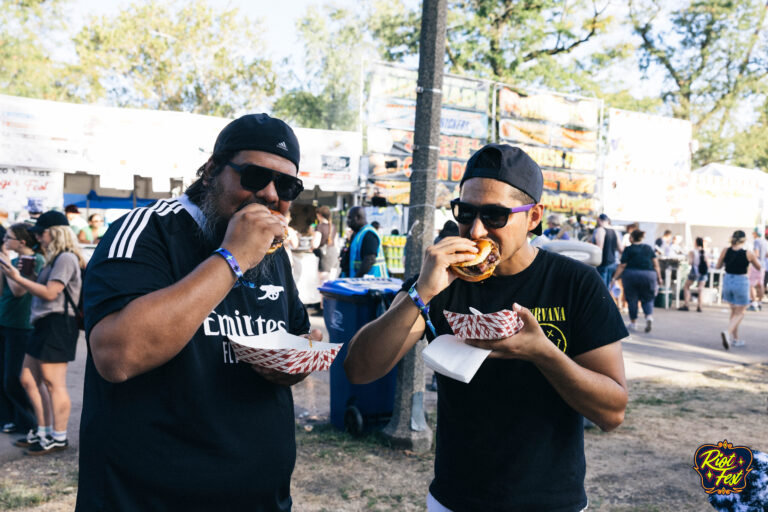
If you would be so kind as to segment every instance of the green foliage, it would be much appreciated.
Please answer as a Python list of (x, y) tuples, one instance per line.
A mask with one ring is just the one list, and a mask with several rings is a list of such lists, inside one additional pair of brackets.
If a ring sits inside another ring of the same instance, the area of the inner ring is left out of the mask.
[(747, 167), (755, 167), (768, 172), (768, 101), (763, 106), (763, 111), (758, 122), (754, 124), (747, 130), (742, 131), (736, 134), (732, 139), (733, 146), (732, 157), (732, 164)]
[(363, 63), (371, 52), (370, 45), (365, 42), (364, 21), (359, 13), (331, 5), (321, 7), (310, 6), (304, 16), (296, 22), (299, 36), (305, 47), (304, 66), (307, 77), (303, 79), (292, 79), (300, 84), (289, 90), (276, 100), (272, 108), (275, 114), (298, 125), (309, 128), (353, 130), (358, 122), (358, 107), (360, 99), (360, 80)]
[[(758, 162), (760, 153), (765, 155), (768, 139), (758, 140), (759, 130), (743, 130), (757, 120), (755, 116), (742, 114), (750, 104), (764, 102), (768, 81), (768, 30), (765, 26), (766, 9), (764, 0), (693, 0), (671, 10), (668, 3), (660, 0), (631, 0), (630, 17), (635, 32), (641, 39), (640, 67), (651, 76), (659, 74), (664, 77), (662, 97), (667, 107), (675, 116), (690, 120), (694, 128), (694, 135), (701, 142), (700, 149), (694, 156), (694, 165), (703, 165), (712, 161), (744, 162)], [(750, 154), (737, 154), (737, 148)]]
[[(594, 85), (591, 79), (595, 64), (603, 65), (626, 52), (628, 48), (624, 46), (605, 50), (594, 42), (614, 24), (614, 20), (593, 2), (586, 0), (567, 1), (559, 0), (542, 0), (537, 2), (500, 0), (449, 0), (447, 9), (447, 70), (453, 73), (491, 79), (518, 85), (533, 85), (552, 88), (562, 91), (581, 91)], [(406, 9), (402, 0), (390, 2), (376, 2), (370, 22), (371, 32), (375, 38), (381, 58), (392, 62), (418, 53), (420, 12)], [(586, 57), (573, 58), (576, 53), (589, 51)]]
[(275, 91), (276, 77), (270, 60), (262, 57), (265, 48), (259, 37), (259, 25), (240, 14), (237, 9), (213, 10), (202, 0), (169, 4), (156, 1), (131, 5), (113, 17), (92, 18), (73, 39), (79, 60), (76, 69), (79, 78), (78, 89), (84, 100), (91, 102), (106, 99), (109, 104), (125, 107), (177, 110), (211, 115), (226, 116), (256, 108)]
[(55, 100), (69, 99), (70, 95), (66, 83), (66, 72), (65, 65), (54, 61), (52, 55), (54, 35), (66, 29), (61, 13), (61, 2), (57, 0), (0, 0), (0, 26), (2, 30), (0, 37), (0, 93), (4, 94)]

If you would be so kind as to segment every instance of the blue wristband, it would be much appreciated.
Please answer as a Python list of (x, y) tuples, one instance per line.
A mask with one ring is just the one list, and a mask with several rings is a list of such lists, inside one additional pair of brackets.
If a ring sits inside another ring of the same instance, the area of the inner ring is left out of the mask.
[(215, 254), (218, 254), (223, 257), (239, 281), (243, 277), (243, 273), (237, 261), (234, 256), (226, 248), (221, 247), (214, 251)]
[(436, 331), (429, 317), (429, 305), (424, 303), (422, 299), (418, 293), (416, 289), (416, 283), (414, 283), (407, 292), (409, 296), (417, 307), (422, 315), (424, 319), (427, 326), (435, 337), (437, 336)]
[(214, 251), (215, 254), (218, 254), (224, 258), (237, 278), (235, 286), (245, 286), (249, 288), (255, 289), (256, 285), (246, 280), (240, 266), (234, 256), (226, 249), (222, 247)]

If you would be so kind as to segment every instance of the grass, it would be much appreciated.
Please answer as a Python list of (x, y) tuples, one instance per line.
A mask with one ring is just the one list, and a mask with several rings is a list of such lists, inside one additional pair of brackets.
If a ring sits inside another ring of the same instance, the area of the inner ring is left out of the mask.
[(44, 494), (35, 489), (19, 484), (8, 484), (5, 482), (0, 483), (0, 509), (5, 510), (10, 510), (39, 505), (47, 500)]

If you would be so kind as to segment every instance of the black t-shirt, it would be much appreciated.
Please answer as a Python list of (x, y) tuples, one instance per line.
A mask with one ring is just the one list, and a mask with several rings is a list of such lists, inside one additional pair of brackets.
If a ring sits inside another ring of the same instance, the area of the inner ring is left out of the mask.
[(653, 248), (645, 244), (632, 244), (624, 249), (621, 259), (621, 263), (626, 264), (626, 269), (641, 270), (654, 270), (653, 260), (656, 257)]
[[(429, 490), (441, 504), (454, 511), (580, 511), (587, 503), (584, 487), (585, 465), (582, 416), (569, 406), (533, 364), (520, 360), (487, 359), (468, 385), (438, 374), (438, 412), (436, 442), (435, 476)], [(621, 317), (602, 280), (594, 269), (564, 256), (541, 250), (530, 266), (514, 276), (493, 276), (476, 284), (457, 280), (430, 302), (430, 316), (438, 335), (452, 333), (442, 311), (469, 313), (470, 306), (487, 313), (508, 309), (516, 302), (532, 311), (548, 338), (571, 358), (628, 336)], [(415, 277), (403, 284), (403, 291), (411, 287)]]
[[(195, 510), (237, 510), (286, 511), (291, 509), (290, 480), (295, 460), (295, 424), (291, 389), (264, 380), (247, 364), (239, 364), (224, 333), (260, 334), (282, 329), (298, 335), (310, 331), (307, 312), (299, 300), (285, 251), (275, 252), (275, 266), (271, 279), (264, 279), (253, 289), (237, 285), (209, 315), (182, 351), (162, 366), (118, 384), (109, 383), (97, 374), (90, 352), (87, 361), (81, 424), (78, 511)], [(181, 200), (159, 201), (152, 206), (136, 209), (113, 224), (98, 246), (88, 266), (85, 289), (86, 335), (103, 317), (124, 307), (132, 300), (181, 280), (212, 253), (199, 238), (198, 226), (192, 216), (200, 213), (184, 195)]]
[(601, 266), (605, 266), (613, 264), (616, 262), (616, 253), (618, 246), (618, 239), (615, 231), (611, 228), (602, 228), (605, 232), (603, 245)]
[[(367, 255), (377, 255), (379, 247), (379, 239), (373, 232), (366, 232), (362, 239), (360, 252), (361, 262)], [(351, 276), (350, 269), (350, 250), (351, 241), (342, 251), (340, 256), (341, 260), (340, 264), (340, 268), (344, 275), (354, 277), (359, 277), (357, 276)]]

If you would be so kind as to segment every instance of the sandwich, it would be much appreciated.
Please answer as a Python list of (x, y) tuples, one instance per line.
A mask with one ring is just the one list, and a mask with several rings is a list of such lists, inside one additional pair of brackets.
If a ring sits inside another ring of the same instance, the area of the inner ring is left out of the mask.
[[(288, 235), (288, 231), (286, 226), (282, 235), (282, 236), (275, 237), (270, 247), (265, 254), (272, 254), (281, 247), (284, 241)], [(276, 211), (270, 209), (270, 211), (273, 215), (281, 213)]]
[(500, 259), (500, 253), (497, 244), (489, 238), (481, 238), (474, 241), (478, 250), (478, 253), (471, 253), (474, 257), (472, 260), (451, 265), (450, 269), (461, 279), (472, 282), (482, 281), (492, 275)]

